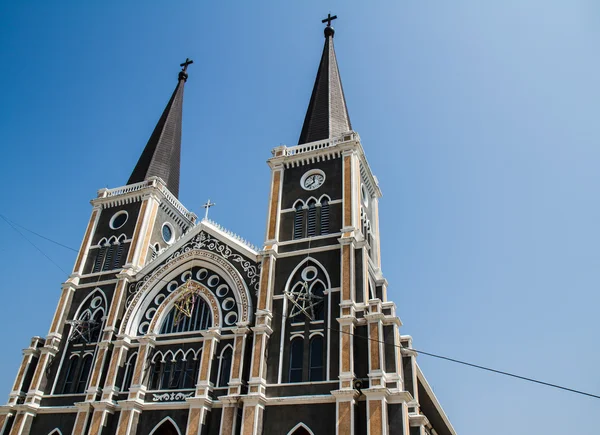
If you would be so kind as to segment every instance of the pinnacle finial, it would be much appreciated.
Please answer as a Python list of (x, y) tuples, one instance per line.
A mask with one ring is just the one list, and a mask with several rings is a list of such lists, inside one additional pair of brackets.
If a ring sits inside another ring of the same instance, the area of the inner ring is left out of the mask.
[(193, 63), (193, 60), (186, 58), (186, 60), (182, 63), (180, 65), (183, 69), (179, 72), (178, 79), (186, 81), (188, 77), (187, 70), (188, 66)]
[(325, 29), (324, 30), (325, 37), (331, 36), (333, 37), (335, 32), (333, 28), (332, 26), (331, 28), (331, 22), (336, 19), (337, 19), (337, 15), (332, 16), (329, 12), (327, 18), (323, 19), (321, 23), (327, 23), (327, 25)]

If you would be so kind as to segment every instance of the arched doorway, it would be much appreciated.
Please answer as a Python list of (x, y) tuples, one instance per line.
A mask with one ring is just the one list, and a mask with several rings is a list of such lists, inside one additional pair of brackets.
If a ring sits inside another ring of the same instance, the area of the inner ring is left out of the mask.
[(179, 431), (171, 418), (167, 417), (162, 421), (151, 431), (149, 435), (181, 435), (180, 431)]

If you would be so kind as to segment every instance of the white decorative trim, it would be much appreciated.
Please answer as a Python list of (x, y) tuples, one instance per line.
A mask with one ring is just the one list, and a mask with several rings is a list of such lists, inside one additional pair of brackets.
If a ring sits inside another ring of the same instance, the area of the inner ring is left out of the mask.
[(194, 396), (194, 391), (187, 393), (180, 392), (162, 393), (152, 393), (152, 402), (162, 402), (169, 401), (167, 402), (176, 401), (183, 401)]

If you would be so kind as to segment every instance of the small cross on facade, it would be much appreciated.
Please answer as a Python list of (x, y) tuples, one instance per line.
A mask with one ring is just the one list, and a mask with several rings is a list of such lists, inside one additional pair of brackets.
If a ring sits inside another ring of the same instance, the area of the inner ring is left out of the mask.
[(185, 62), (180, 64), (181, 67), (183, 72), (186, 72), (188, 65), (192, 64), (193, 62), (193, 60), (186, 58)]
[(205, 208), (205, 218), (203, 219), (207, 220), (208, 218), (208, 216), (209, 208), (216, 205), (216, 203), (211, 203), (210, 199), (208, 199), (208, 201), (201, 207)]
[(323, 19), (322, 22), (323, 23), (327, 23), (327, 27), (330, 27), (333, 20), (337, 19), (337, 17), (336, 15), (332, 16), (331, 15), (329, 12), (327, 18)]

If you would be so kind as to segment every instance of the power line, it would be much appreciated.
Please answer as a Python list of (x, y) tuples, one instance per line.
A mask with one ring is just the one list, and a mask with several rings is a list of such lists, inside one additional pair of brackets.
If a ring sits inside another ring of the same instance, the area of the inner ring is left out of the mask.
[(6, 216), (0, 215), (5, 221), (10, 224), (16, 226), (37, 236), (48, 241), (64, 248), (72, 251), (78, 253), (79, 251), (47, 237), (27, 228), (19, 224), (12, 221), (10, 221), (5, 217)]
[[(420, 354), (474, 368), (530, 382), (598, 399), (600, 399), (600, 395), (597, 395), (583, 391), (566, 387), (513, 373), (492, 368), (449, 357), (420, 350), (413, 348), (404, 348), (393, 343), (387, 343), (383, 341), (364, 336), (359, 335), (323, 325), (325, 329), (335, 332), (345, 334), (357, 338), (374, 342), (388, 346), (393, 346), (400, 349), (410, 349)], [(10, 222), (5, 216), (0, 214), (0, 217), (4, 220), (19, 234), (51, 262), (64, 273), (67, 274), (63, 269), (21, 232), (15, 227), (17, 226), (35, 235), (67, 249), (77, 252), (76, 250), (26, 228), (18, 224)], [(283, 319), (289, 317), (272, 309), (273, 314)], [(160, 282), (169, 283), (167, 281), (160, 279)], [(97, 283), (101, 279), (99, 275)]]
[[(323, 325), (324, 328), (334, 332), (345, 334), (357, 338), (382, 344), (385, 346), (394, 346), (395, 348), (411, 350), (424, 355), (482, 370), (491, 372), (542, 385), (598, 399), (600, 399), (600, 395), (596, 395), (591, 393), (566, 387), (556, 384), (550, 383), (504, 371), (452, 358), (441, 355), (423, 351), (413, 348), (405, 348), (400, 345), (385, 342), (377, 339), (373, 339), (369, 337), (363, 336), (333, 328), (329, 326)], [(283, 319), (289, 317), (272, 310), (272, 313)]]
[(69, 274), (58, 265), (58, 264), (36, 245), (20, 231), (16, 228), (16, 226), (11, 223), (7, 218), (0, 214), (0, 217), (19, 234), (38, 251), (45, 257), (60, 270), (66, 275), (68, 275)]

